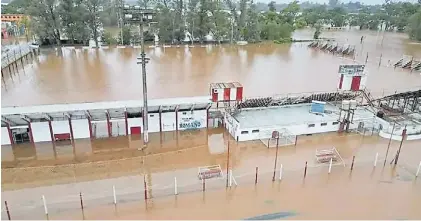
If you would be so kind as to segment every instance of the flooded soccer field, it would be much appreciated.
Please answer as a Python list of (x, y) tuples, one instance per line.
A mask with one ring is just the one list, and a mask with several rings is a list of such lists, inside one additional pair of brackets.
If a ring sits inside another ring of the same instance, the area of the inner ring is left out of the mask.
[[(351, 58), (344, 58), (307, 48), (308, 43), (299, 43), (278, 45), (269, 43), (242, 46), (214, 45), (189, 47), (147, 48), (146, 53), (151, 59), (147, 66), (149, 98), (187, 97), (209, 95), (209, 83), (237, 81), (245, 86), (244, 96), (249, 97), (316, 91), (329, 91), (336, 90), (338, 79), (337, 71), (340, 64), (354, 63)], [(12, 75), (6, 73), (2, 85), (2, 106), (16, 106), (42, 104), (141, 99), (142, 95), (141, 67), (135, 63), (141, 49), (133, 48), (116, 48), (92, 50), (62, 48), (61, 52), (51, 49), (42, 50), (42, 55), (34, 60), (25, 61), (25, 68)], [(356, 60), (364, 64), (368, 53), (368, 65), (369, 75), (367, 86), (373, 93), (380, 93), (384, 90), (404, 90), (421, 86), (421, 75), (389, 66), (405, 55), (421, 58), (421, 45), (410, 42), (404, 34), (392, 33), (381, 33), (365, 31), (323, 31), (323, 37), (338, 39), (338, 43), (356, 45)], [(314, 32), (307, 30), (295, 32), (294, 39), (309, 39)], [(365, 36), (364, 44), (360, 44), (360, 36)], [(382, 63), (378, 65), (381, 55)]]
[[(297, 145), (279, 148), (274, 183), (273, 179), (276, 148), (268, 148), (259, 140), (238, 143), (222, 128), (188, 131), (152, 133), (147, 148), (139, 150), (143, 145), (142, 137), (134, 135), (100, 139), (76, 139), (73, 145), (65, 142), (54, 145), (48, 142), (2, 146), (2, 199), (7, 201), (13, 219), (46, 219), (41, 195), (45, 196), (49, 212), (49, 219), (309, 219), (421, 219), (421, 178), (414, 177), (421, 158), (421, 141), (404, 141), (397, 167), (390, 164), (400, 144), (392, 140), (386, 161), (386, 152), (389, 140), (374, 136), (363, 136), (357, 133), (341, 134), (333, 133), (298, 137)], [(148, 48), (146, 53), (152, 59), (147, 66), (149, 98), (159, 98), (209, 95), (209, 83), (237, 81), (244, 85), (246, 97), (303, 92), (336, 90), (338, 65), (355, 63), (351, 58), (343, 58), (307, 48), (307, 42), (284, 45), (264, 43), (244, 46), (215, 46), (197, 47)], [(19, 106), (45, 104), (142, 99), (142, 87), (140, 67), (135, 61), (141, 49), (110, 49), (90, 50), (64, 48), (60, 51), (44, 50), (37, 59), (24, 61), (24, 68), (13, 74), (6, 73), (2, 83), (2, 106)], [(412, 43), (402, 34), (369, 32), (343, 31), (323, 31), (323, 37), (337, 39), (338, 43), (356, 45), (356, 62), (364, 63), (368, 55), (368, 87), (376, 96), (421, 87), (421, 75), (389, 66), (404, 54), (421, 58), (421, 45)], [(335, 147), (344, 160), (333, 165), (332, 173), (328, 175), (328, 165), (315, 163), (315, 149)], [(221, 166), (222, 177), (206, 180), (205, 186), (198, 178), (198, 167)], [(310, 39), (313, 31), (305, 30), (294, 33), (294, 39)], [(227, 189), (227, 163), (237, 184)], [(305, 161), (309, 164), (306, 177), (303, 181)], [(85, 212), (81, 212), (80, 193), (83, 197)], [(353, 156), (355, 160), (354, 171), (350, 172)], [(2, 219), (7, 219), (6, 211), (2, 208)], [(279, 181), (281, 163), (283, 170), (282, 181)], [(361, 35), (366, 37), (363, 45), (359, 43)], [(114, 186), (117, 206), (113, 204)], [(174, 196), (176, 184), (178, 196)], [(381, 56), (382, 64), (378, 65)]]
[[(399, 146), (399, 142), (392, 141), (387, 161), (383, 167), (388, 141), (387, 139), (356, 134), (338, 135), (337, 133), (299, 137), (297, 145), (279, 148), (275, 183), (272, 181), (276, 148), (267, 149), (261, 141), (235, 143), (231, 138), (229, 164), (237, 186), (233, 184), (230, 190), (226, 191), (226, 177), (211, 179), (206, 181), (205, 194), (203, 184), (198, 178), (198, 167), (218, 165), (226, 175), (228, 136), (218, 129), (195, 137), (196, 143), (189, 146), (187, 139), (182, 141), (183, 145), (169, 150), (165, 143), (148, 148), (150, 153), (135, 152), (134, 147), (125, 147), (117, 142), (100, 148), (94, 146), (98, 143), (75, 145), (75, 154), (69, 151), (57, 158), (53, 155), (39, 155), (39, 159), (24, 157), (24, 150), (18, 150), (7, 155), (15, 157), (14, 161), (2, 157), (2, 168), (2, 198), (7, 201), (16, 218), (27, 219), (41, 219), (45, 217), (40, 195), (47, 197), (50, 219), (82, 219), (80, 207), (79, 192), (83, 195), (85, 219), (163, 219), (171, 217), (181, 219), (242, 219), (261, 215), (287, 217), (292, 219), (331, 218), (339, 217), (344, 218), (400, 219), (421, 218), (421, 212), (417, 209), (421, 204), (421, 186), (415, 175), (421, 154), (420, 141), (405, 141), (397, 168), (389, 164)], [(335, 146), (345, 162), (334, 163), (331, 174), (327, 175), (328, 165), (315, 163), (315, 150), (321, 148), (329, 148)], [(216, 154), (211, 154), (215, 142), (211, 136), (217, 136), (222, 142), (225, 152)], [(113, 185), (116, 191), (117, 209), (113, 205)], [(146, 181), (148, 202), (144, 202), (144, 182)], [(304, 165), (308, 162), (307, 176), (303, 182)], [(283, 165), (282, 183), (279, 183), (280, 164)], [(174, 178), (177, 179), (177, 197), (174, 196)], [(355, 155), (354, 170), (350, 176), (350, 168)], [(374, 203), (378, 206), (372, 211), (366, 207)], [(373, 164), (377, 152), (379, 156), (375, 168)], [(79, 150), (89, 147), (93, 149), (83, 153)], [(402, 208), (391, 212), (384, 212), (396, 207)], [(258, 176), (256, 185), (256, 167), (258, 167)], [(192, 207), (196, 210), (188, 212)]]

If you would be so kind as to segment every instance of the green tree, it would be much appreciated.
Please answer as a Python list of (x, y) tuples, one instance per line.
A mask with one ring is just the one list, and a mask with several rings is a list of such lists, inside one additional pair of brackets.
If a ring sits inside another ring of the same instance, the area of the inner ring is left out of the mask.
[(102, 24), (100, 18), (100, 12), (102, 11), (103, 7), (103, 0), (83, 0), (86, 10), (86, 16), (87, 26), (91, 32), (91, 36), (95, 42), (95, 47), (98, 48), (99, 46), (99, 37), (102, 36), (101, 33), (100, 29)]
[(409, 20), (407, 32), (408, 32), (410, 38), (419, 41), (421, 41), (421, 7), (417, 12), (410, 17)]
[(274, 1), (270, 1), (272, 2), (268, 3), (269, 11), (274, 12), (276, 12), (276, 10), (275, 6), (276, 2)]
[(319, 38), (321, 34), (321, 27), (323, 27), (319, 24), (317, 24), (316, 23), (315, 28), (316, 29), (313, 36), (314, 39), (319, 39)]
[(51, 41), (61, 47), (60, 37), (61, 39), (61, 25), (59, 13), (59, 5), (57, 0), (32, 0), (28, 8), (28, 12), (30, 15), (34, 25), (33, 29), (38, 37), (41, 39), (47, 39)]

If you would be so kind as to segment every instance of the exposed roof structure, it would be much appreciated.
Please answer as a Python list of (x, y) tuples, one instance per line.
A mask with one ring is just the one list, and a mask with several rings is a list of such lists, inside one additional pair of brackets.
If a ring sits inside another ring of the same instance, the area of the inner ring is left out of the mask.
[[(142, 112), (143, 104), (143, 100), (130, 100), (126, 101), (97, 102), (87, 103), (61, 104), (16, 107), (1, 107), (2, 127), (8, 123), (12, 126), (27, 125), (28, 121), (33, 122), (37, 122), (51, 120), (66, 120), (68, 116), (72, 119), (83, 119), (90, 116), (92, 121), (99, 120), (106, 120), (106, 116), (108, 113), (111, 119), (123, 119), (127, 110), (129, 117), (140, 117)], [(201, 97), (188, 97), (180, 98), (158, 99), (148, 100), (148, 112), (151, 113), (175, 111), (177, 109), (182, 111), (185, 110), (202, 110), (208, 108), (211, 103), (210, 96), (203, 96)]]

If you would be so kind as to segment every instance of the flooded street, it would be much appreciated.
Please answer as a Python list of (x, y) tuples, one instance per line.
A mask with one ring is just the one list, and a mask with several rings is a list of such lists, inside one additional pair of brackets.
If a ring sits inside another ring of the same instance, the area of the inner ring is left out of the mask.
[[(336, 90), (338, 79), (337, 73), (339, 64), (354, 63), (348, 58), (343, 58), (307, 48), (308, 43), (298, 43), (280, 45), (265, 43), (242, 46), (216, 45), (188, 47), (156, 48), (147, 48), (146, 53), (152, 59), (147, 66), (149, 98), (157, 98), (203, 96), (209, 94), (209, 84), (213, 82), (221, 82), (238, 81), (245, 86), (245, 97), (268, 96), (279, 94), (318, 91), (329, 91)], [(142, 99), (141, 67), (135, 63), (140, 49), (129, 48), (125, 49), (114, 48), (97, 50), (89, 49), (88, 50), (63, 48), (61, 52), (52, 50), (43, 50), (41, 56), (33, 61), (29, 60), (24, 69), (10, 76), (6, 71), (2, 87), (2, 106), (17, 106), (41, 104), (87, 102), (119, 100)], [(336, 38), (340, 44), (345, 43), (356, 45), (357, 53), (356, 60), (364, 63), (368, 52), (368, 65), (369, 75), (367, 87), (375, 93), (380, 93), (384, 90), (393, 91), (421, 87), (421, 74), (387, 67), (389, 59), (392, 65), (405, 54), (421, 58), (421, 45), (412, 43), (405, 38), (405, 34), (391, 33), (384, 33), (383, 48), (381, 44), (382, 35), (375, 32), (344, 31), (340, 32), (324, 31), (323, 37)], [(304, 30), (294, 33), (294, 39), (308, 39), (313, 35), (313, 31)], [(366, 37), (363, 45), (359, 44), (361, 35)], [(383, 59), (380, 67), (378, 67), (380, 55)]]

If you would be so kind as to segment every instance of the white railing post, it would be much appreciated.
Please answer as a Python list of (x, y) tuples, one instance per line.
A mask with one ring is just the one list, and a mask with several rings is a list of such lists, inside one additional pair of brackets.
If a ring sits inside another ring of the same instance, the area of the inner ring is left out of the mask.
[(378, 154), (377, 152), (375, 158), (374, 163), (374, 167), (376, 167), (378, 159), (379, 152)]
[(48, 215), (48, 211), (45, 197), (46, 196), (42, 195), (42, 199), (44, 207), (45, 214)]
[(333, 159), (331, 158), (330, 160), (328, 174), (332, 173), (331, 172), (331, 171)]
[(113, 194), (114, 204), (116, 205), (117, 204), (117, 200), (116, 195), (115, 187), (113, 184)]
[(229, 187), (233, 186), (232, 185), (232, 171), (230, 168), (229, 173)]
[(416, 173), (416, 176), (417, 178), (421, 169), (421, 160), (420, 162)]
[(174, 194), (177, 195), (178, 195), (177, 184), (177, 179), (178, 178), (174, 177)]
[(283, 164), (280, 165), (279, 179), (280, 180), (282, 180)]

